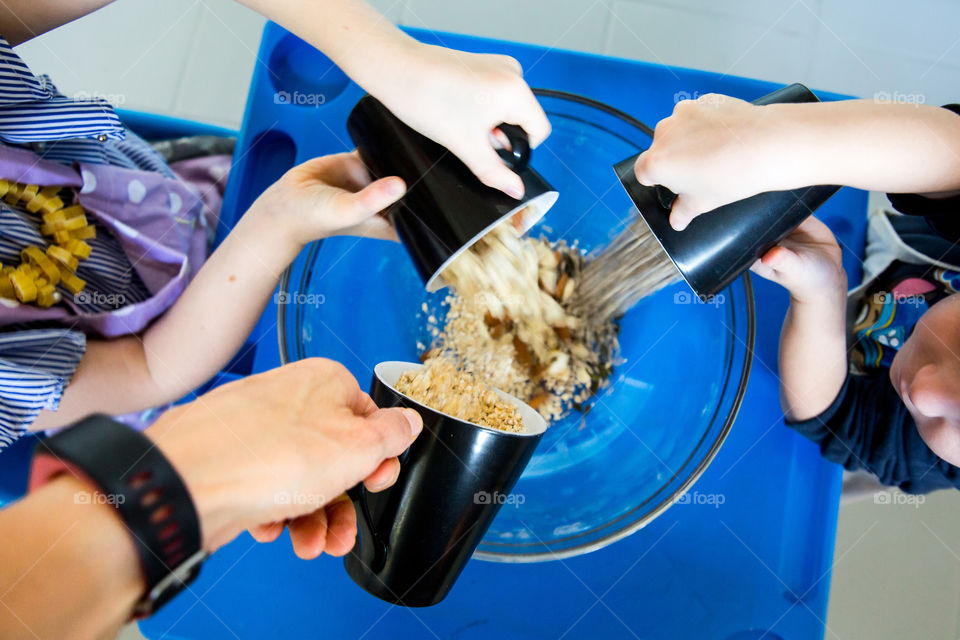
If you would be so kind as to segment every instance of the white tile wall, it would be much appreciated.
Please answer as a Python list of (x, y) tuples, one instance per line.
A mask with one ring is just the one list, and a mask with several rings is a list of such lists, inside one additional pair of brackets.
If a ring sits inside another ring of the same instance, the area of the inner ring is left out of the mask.
[[(704, 69), (783, 82), (800, 80), (815, 87), (871, 97), (875, 92), (922, 94), (928, 103), (943, 103), (960, 97), (960, 4), (950, 0), (775, 0), (525, 0), (374, 0), (373, 4), (394, 21), (413, 26), (468, 33)], [(92, 15), (22, 45), (18, 50), (34, 69), (49, 72), (65, 93), (95, 92), (116, 97), (124, 106), (236, 126), (240, 120), (264, 19), (230, 0), (120, 0)]]

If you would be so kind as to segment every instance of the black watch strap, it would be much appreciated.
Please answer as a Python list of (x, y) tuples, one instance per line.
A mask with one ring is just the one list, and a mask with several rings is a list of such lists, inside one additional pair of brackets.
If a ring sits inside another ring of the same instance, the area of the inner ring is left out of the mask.
[(105, 497), (105, 501), (116, 508), (127, 527), (137, 549), (147, 588), (146, 593), (134, 612), (139, 618), (152, 613), (194, 579), (204, 558), (199, 518), (192, 499), (180, 475), (151, 440), (141, 433), (104, 415), (93, 415), (42, 441), (35, 447), (30, 483), (31, 490), (63, 472), (76, 473), (94, 485)]

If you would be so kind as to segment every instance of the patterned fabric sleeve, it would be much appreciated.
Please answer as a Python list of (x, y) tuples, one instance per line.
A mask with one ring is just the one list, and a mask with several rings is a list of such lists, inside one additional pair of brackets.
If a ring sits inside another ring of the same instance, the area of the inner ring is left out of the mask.
[(85, 351), (87, 339), (83, 333), (64, 329), (35, 329), (0, 333), (0, 449), (6, 447), (23, 434), (36, 419), (42, 409), (57, 409), (64, 388), (69, 382)]

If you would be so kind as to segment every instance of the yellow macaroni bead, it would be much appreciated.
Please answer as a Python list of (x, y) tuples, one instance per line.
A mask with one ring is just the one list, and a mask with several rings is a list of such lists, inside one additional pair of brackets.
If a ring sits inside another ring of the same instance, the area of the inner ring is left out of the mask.
[(81, 205), (72, 205), (63, 209), (61, 209), (66, 219), (72, 218), (86, 213)]
[(19, 195), (20, 200), (24, 202), (28, 202), (34, 198), (38, 194), (39, 190), (39, 185), (25, 185)]
[(19, 200), (20, 194), (22, 190), (23, 185), (15, 182), (11, 183), (7, 192), (4, 197), (5, 201), (10, 204), (16, 204)]
[(85, 286), (85, 281), (77, 276), (71, 271), (60, 265), (61, 284), (70, 292), (75, 295), (82, 291)]
[(34, 279), (18, 269), (8, 277), (14, 291), (15, 296), (19, 301), (24, 303), (36, 300), (38, 292)]
[(88, 258), (91, 252), (91, 248), (89, 244), (82, 240), (72, 238), (62, 246), (79, 259), (84, 259)]
[(69, 231), (70, 237), (79, 240), (87, 240), (96, 238), (96, 228), (92, 225), (88, 224), (87, 226), (75, 230)]
[(87, 226), (88, 222), (84, 214), (81, 214), (76, 216), (67, 218), (62, 224), (61, 230), (72, 231)]
[(49, 246), (47, 249), (47, 254), (50, 258), (74, 272), (78, 265), (77, 258), (68, 251), (68, 250), (58, 246)]

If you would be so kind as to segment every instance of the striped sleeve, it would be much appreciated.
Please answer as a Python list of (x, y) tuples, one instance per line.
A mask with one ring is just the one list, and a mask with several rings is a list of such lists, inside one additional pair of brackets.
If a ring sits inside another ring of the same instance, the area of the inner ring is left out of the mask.
[(85, 351), (86, 339), (83, 333), (64, 329), (37, 329), (0, 333), (0, 449), (6, 447), (28, 430), (42, 409), (57, 409), (64, 388), (69, 382)]

